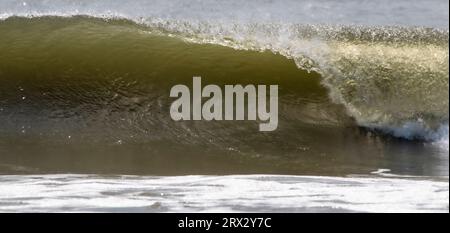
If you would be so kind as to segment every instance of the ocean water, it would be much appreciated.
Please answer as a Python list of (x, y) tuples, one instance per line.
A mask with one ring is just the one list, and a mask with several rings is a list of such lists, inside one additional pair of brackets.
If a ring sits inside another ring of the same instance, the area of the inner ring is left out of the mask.
[[(448, 39), (448, 1), (439, 0), (425, 1), (230, 1), (115, 1), (111, 0), (77, 1), (26, 1), (2, 0), (0, 7), (0, 211), (24, 212), (33, 211), (100, 211), (175, 212), (179, 211), (298, 212), (448, 212), (448, 147), (449, 72)], [(177, 84), (192, 85), (192, 76), (201, 76), (203, 84), (262, 84), (279, 86), (279, 126), (274, 132), (258, 132), (258, 121), (190, 121), (174, 122), (170, 117), (170, 88)]]

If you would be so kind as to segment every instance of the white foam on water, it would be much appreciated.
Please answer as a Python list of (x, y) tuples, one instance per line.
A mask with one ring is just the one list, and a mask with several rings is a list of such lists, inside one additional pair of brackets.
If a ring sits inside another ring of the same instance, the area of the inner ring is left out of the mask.
[(108, 177), (85, 175), (8, 175), (0, 177), (0, 211), (5, 212), (113, 212), (117, 211), (146, 212), (182, 212), (189, 211), (212, 212), (270, 212), (274, 211), (291, 212), (308, 212), (312, 211), (335, 212), (449, 212), (449, 189), (448, 176), (438, 180), (374, 177), (331, 177), (309, 176), (259, 175), (201, 176), (174, 176), (164, 177), (142, 176), (120, 176)]
[(399, 127), (393, 126), (367, 126), (370, 128), (375, 128), (379, 129), (396, 137), (408, 139), (422, 139), (428, 141), (428, 145), (429, 144), (441, 150), (444, 154), (448, 155), (449, 149), (449, 124), (441, 124), (436, 130), (432, 130), (423, 125), (421, 122), (407, 122)]
[(438, 138), (433, 144), (437, 146), (442, 149), (442, 150), (447, 152), (447, 156), (448, 155), (449, 147), (449, 126), (448, 124), (445, 126), (441, 127)]

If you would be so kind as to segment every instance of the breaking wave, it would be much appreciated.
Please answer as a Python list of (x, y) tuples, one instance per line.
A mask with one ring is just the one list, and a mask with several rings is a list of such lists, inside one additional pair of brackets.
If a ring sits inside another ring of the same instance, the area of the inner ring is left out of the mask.
[[(328, 95), (333, 102), (345, 106), (346, 111), (359, 125), (399, 137), (435, 141), (448, 140), (448, 85), (449, 77), (448, 30), (418, 27), (367, 26), (255, 23), (247, 24), (215, 23), (149, 18), (123, 19), (118, 16), (77, 16), (56, 14), (51, 16), (39, 15), (4, 16), (0, 24), (0, 29), (2, 36), (0, 49), (2, 53), (0, 75), (3, 86), (9, 82), (11, 76), (27, 78), (44, 74), (51, 76), (96, 76), (102, 74), (86, 73), (102, 70), (110, 75), (139, 75), (152, 74), (158, 69), (163, 76), (169, 66), (148, 68), (149, 60), (155, 57), (168, 58), (166, 62), (176, 64), (189, 63), (183, 55), (186, 43), (221, 45), (239, 50), (264, 52), (269, 51), (294, 61), (298, 68), (307, 72), (301, 78), (307, 79), (315, 73), (320, 74), (320, 83), (328, 89)], [(221, 49), (217, 47), (209, 48), (211, 60), (202, 63), (215, 62), (220, 56)], [(121, 70), (116, 62), (131, 63), (132, 70), (140, 70), (139, 74)], [(266, 61), (272, 70), (282, 72), (283, 66)], [(193, 50), (194, 56), (200, 57), (199, 50)], [(249, 66), (262, 65), (256, 61)], [(104, 52), (114, 57), (105, 57)], [(154, 57), (147, 57), (150, 52)], [(256, 81), (261, 77), (253, 77)], [(220, 67), (230, 69), (234, 67)], [(39, 66), (43, 69), (34, 69)]]

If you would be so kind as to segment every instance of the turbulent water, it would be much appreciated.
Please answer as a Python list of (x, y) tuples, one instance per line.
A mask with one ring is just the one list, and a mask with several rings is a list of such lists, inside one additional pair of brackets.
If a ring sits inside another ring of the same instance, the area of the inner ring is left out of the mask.
[(42, 212), (46, 211), (85, 212), (130, 212), (236, 212), (355, 212), (448, 212), (448, 180), (427, 181), (415, 178), (410, 179), (374, 177), (325, 177), (303, 176), (259, 175), (210, 176), (177, 176), (173, 177), (133, 176), (56, 175), (47, 175), (43, 176), (0, 176), (0, 210), (4, 212), (21, 211)]
[[(444, 189), (432, 190), (447, 196), (447, 205), (441, 203), (437, 209), (448, 209), (448, 148), (449, 88), (448, 13), (448, 1), (381, 1), (343, 2), (323, 1), (254, 1), (236, 2), (134, 1), (126, 4), (122, 1), (21, 1), (7, 0), (0, 3), (0, 173), (7, 175), (14, 174), (82, 173), (160, 175), (277, 174), (343, 176), (351, 174), (368, 174), (381, 168), (389, 169), (398, 174), (447, 178), (439, 183)], [(173, 99), (169, 97), (170, 88), (177, 84), (192, 85), (192, 76), (201, 76), (203, 84), (279, 84), (279, 126), (275, 132), (257, 132), (258, 121), (196, 121), (174, 122), (169, 116), (169, 107)], [(351, 178), (309, 178), (293, 176), (298, 182), (334, 183)], [(21, 181), (34, 183), (30, 176), (2, 176), (0, 182)], [(423, 199), (409, 207), (405, 205), (391, 210), (419, 210)], [(81, 176), (67, 176), (68, 182), (92, 178)], [(427, 181), (411, 181), (405, 178), (406, 183), (418, 187)], [(303, 205), (288, 211), (307, 210), (308, 205)], [(347, 207), (343, 210), (364, 211), (358, 207)], [(379, 187), (364, 179), (370, 189)], [(23, 205), (25, 209), (38, 210), (32, 206)], [(248, 180), (260, 179), (249, 175)], [(414, 190), (405, 188), (403, 194)]]

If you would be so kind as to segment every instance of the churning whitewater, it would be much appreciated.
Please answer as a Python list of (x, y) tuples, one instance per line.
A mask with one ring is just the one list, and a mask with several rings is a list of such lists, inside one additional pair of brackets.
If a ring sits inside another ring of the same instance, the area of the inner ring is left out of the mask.
[(0, 211), (7, 212), (19, 211), (48, 212), (183, 212), (191, 211), (202, 212), (392, 212), (448, 212), (448, 180), (425, 181), (423, 180), (391, 179), (380, 177), (332, 177), (265, 175), (201, 176), (162, 177), (152, 176), (112, 176), (74, 175), (56, 175), (0, 176), (0, 197), (2, 201)]

